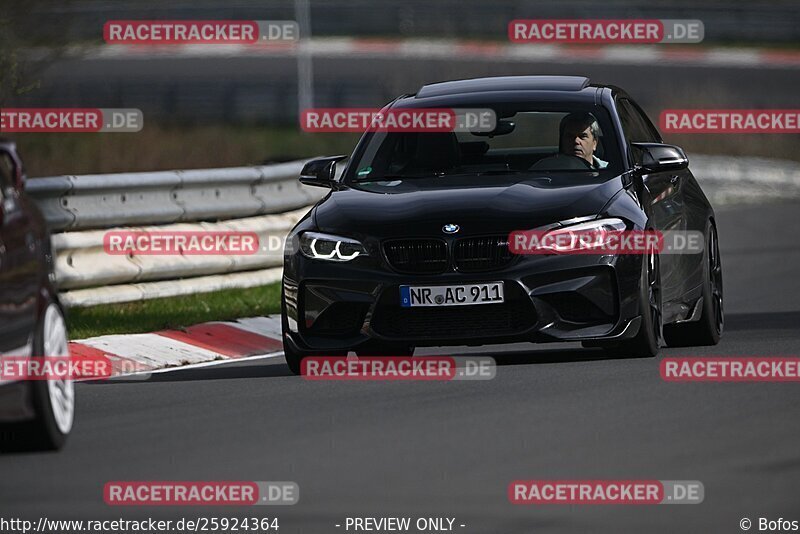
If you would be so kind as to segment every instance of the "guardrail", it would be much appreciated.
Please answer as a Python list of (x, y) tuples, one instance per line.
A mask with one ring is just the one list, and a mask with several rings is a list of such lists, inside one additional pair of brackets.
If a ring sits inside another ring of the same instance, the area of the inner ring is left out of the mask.
[(324, 191), (302, 186), (297, 180), (304, 160), (264, 166), (212, 169), (54, 177), (31, 179), (26, 184), (26, 190), (38, 202), (52, 230), (104, 228), (126, 225), (154, 224), (234, 218), (283, 212), (316, 202)]
[[(279, 281), (283, 256), (282, 242), (287, 233), (308, 210), (309, 205), (300, 209), (281, 214), (251, 217), (215, 222), (185, 223), (127, 228), (144, 231), (235, 231), (254, 232), (264, 248), (251, 255), (222, 254), (206, 255), (110, 255), (103, 248), (103, 237), (108, 230), (94, 230), (53, 234), (52, 241), (55, 258), (56, 283), (61, 291), (62, 302), (68, 307), (125, 302), (155, 298), (207, 292), (228, 288), (246, 288)], [(269, 247), (276, 237), (280, 245)]]
[(276, 235), (282, 239), (308, 208), (325, 194), (325, 189), (302, 186), (297, 179), (305, 160), (251, 167), (35, 178), (27, 181), (26, 190), (38, 204), (51, 228), (56, 280), (66, 306), (85, 306), (212, 291), (230, 287), (250, 287), (279, 280), (282, 251), (270, 250), (251, 255), (108, 255), (103, 248), (103, 236), (110, 229), (214, 231), (240, 230), (256, 233), (263, 244)]
[[(262, 242), (275, 235), (282, 239), (309, 207), (326, 193), (325, 189), (302, 186), (297, 179), (304, 160), (267, 166), (143, 173), (51, 177), (27, 180), (26, 188), (42, 209), (53, 231), (52, 242), (55, 258), (56, 283), (62, 291), (62, 300), (66, 306), (86, 306), (205, 292), (228, 288), (247, 288), (278, 281), (281, 273), (282, 252), (273, 250), (249, 256), (237, 255), (194, 256), (110, 255), (103, 250), (103, 236), (108, 229), (242, 231), (256, 232)], [(713, 204), (800, 198), (800, 164), (759, 158), (737, 158), (726, 156), (691, 156), (691, 167)]]

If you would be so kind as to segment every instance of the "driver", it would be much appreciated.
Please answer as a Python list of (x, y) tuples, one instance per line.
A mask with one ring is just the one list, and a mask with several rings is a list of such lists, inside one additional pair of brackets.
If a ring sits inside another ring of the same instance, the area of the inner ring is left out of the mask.
[(563, 154), (578, 157), (587, 161), (592, 168), (597, 169), (606, 168), (609, 163), (598, 158), (594, 155), (600, 134), (600, 128), (596, 118), (593, 114), (586, 112), (575, 112), (567, 115), (561, 120), (559, 130), (559, 152)]

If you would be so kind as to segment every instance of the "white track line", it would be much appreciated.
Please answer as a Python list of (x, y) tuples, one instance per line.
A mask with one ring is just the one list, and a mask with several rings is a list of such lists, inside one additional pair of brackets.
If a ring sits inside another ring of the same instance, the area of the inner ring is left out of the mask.
[(145, 381), (151, 374), (159, 374), (210, 367), (253, 360), (270, 359), (284, 356), (284, 352), (280, 352), (237, 358), (231, 358), (198, 363), (175, 367), (169, 367), (146, 371), (116, 375), (109, 378), (80, 380), (83, 381), (89, 381), (98, 382), (96, 381), (108, 382), (118, 380), (138, 380)]

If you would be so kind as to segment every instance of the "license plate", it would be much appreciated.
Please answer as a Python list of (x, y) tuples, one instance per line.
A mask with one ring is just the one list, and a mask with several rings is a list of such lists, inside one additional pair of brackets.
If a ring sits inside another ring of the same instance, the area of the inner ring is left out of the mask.
[(440, 286), (400, 286), (401, 307), (450, 306), (504, 303), (504, 282), (498, 282), (487, 283)]

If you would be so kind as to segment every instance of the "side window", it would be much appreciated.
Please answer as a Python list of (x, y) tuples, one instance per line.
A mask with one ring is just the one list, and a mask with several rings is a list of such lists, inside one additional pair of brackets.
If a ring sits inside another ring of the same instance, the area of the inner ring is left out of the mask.
[[(660, 143), (661, 139), (657, 132), (640, 110), (633, 103), (626, 99), (619, 99), (616, 103), (626, 142), (629, 148), (631, 143), (639, 142)], [(640, 154), (635, 150), (630, 150), (635, 163), (640, 163)]]
[(627, 143), (638, 142), (659, 142), (653, 134), (649, 126), (643, 119), (637, 109), (626, 99), (620, 99), (617, 104), (622, 125)]
[(662, 141), (661, 136), (658, 131), (643, 111), (635, 102), (626, 99), (626, 103), (631, 109), (632, 114), (637, 118), (639, 123), (644, 131), (649, 140), (646, 142), (661, 143)]

